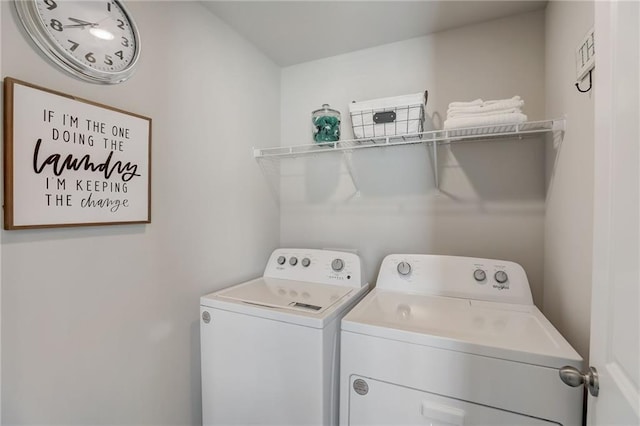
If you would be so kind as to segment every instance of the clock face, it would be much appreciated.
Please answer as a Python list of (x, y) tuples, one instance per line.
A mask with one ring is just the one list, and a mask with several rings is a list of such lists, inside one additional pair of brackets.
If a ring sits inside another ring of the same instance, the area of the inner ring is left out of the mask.
[(79, 1), (61, 0), (16, 0), (15, 4), (19, 15), (28, 33), (47, 56), (67, 71), (86, 80), (102, 83), (116, 83), (126, 80), (132, 73), (139, 55), (140, 47), (138, 32), (133, 21), (122, 4), (116, 0)]

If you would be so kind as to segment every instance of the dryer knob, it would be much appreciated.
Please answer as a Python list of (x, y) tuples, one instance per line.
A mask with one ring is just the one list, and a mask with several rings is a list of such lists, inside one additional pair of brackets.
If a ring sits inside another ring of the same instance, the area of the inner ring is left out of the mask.
[(501, 270), (500, 270), (496, 272), (494, 276), (495, 279), (498, 283), (503, 284), (508, 281), (508, 276), (506, 272)]
[(475, 280), (479, 282), (485, 281), (486, 279), (486, 273), (484, 270), (480, 269), (476, 269), (473, 274)]
[(303, 267), (309, 267), (311, 262), (309, 258), (303, 258), (301, 262), (301, 263)]
[(296, 257), (292, 256), (289, 261), (289, 263), (291, 266), (295, 266), (297, 264), (298, 260)]
[(344, 267), (344, 261), (341, 259), (337, 258), (332, 261), (331, 266), (334, 272), (340, 272)]
[(399, 274), (405, 276), (411, 273), (411, 265), (407, 262), (403, 262), (405, 261), (401, 262), (397, 265), (397, 270)]
[(279, 256), (277, 260), (277, 262), (279, 265), (283, 265), (286, 261), (286, 258), (283, 256)]

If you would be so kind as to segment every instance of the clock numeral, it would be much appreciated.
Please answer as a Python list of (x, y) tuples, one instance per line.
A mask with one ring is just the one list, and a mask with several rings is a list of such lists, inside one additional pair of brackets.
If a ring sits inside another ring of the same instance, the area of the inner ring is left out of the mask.
[(69, 50), (73, 52), (74, 51), (76, 50), (79, 45), (79, 43), (77, 43), (71, 40), (66, 40), (72, 45), (70, 49)]
[(116, 52), (115, 51), (115, 55), (119, 57), (122, 61), (123, 59), (123, 51), (121, 50)]
[(104, 63), (107, 65), (113, 65), (113, 60), (112, 62), (111, 56), (107, 55), (105, 55), (105, 58)]
[(63, 27), (61, 22), (55, 19), (52, 19), (50, 23), (50, 27), (55, 30), (61, 32), (63, 31)]
[(107, 11), (110, 12), (111, 12), (111, 2), (107, 2)]
[(128, 47), (129, 45), (129, 40), (127, 38), (123, 37), (122, 36), (122, 40), (123, 40), (121, 44), (125, 47)]
[(117, 27), (123, 30), (125, 30), (125, 25), (124, 21), (123, 21), (119, 19), (117, 19), (118, 23)]
[(95, 63), (96, 61), (95, 57), (94, 57), (92, 52), (89, 52), (89, 53), (85, 55), (85, 59), (89, 62), (91, 63)]
[(47, 6), (48, 11), (49, 10), (52, 10), (56, 8), (57, 8), (57, 4), (55, 1), (51, 0), (44, 0), (44, 2)]

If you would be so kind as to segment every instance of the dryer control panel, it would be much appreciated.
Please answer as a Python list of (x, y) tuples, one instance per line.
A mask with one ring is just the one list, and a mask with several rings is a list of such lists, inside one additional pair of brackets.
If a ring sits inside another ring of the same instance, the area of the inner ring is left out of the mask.
[(412, 293), (464, 298), (478, 300), (532, 305), (533, 301), (529, 284), (525, 271), (519, 264), (509, 261), (455, 256), (408, 254), (394, 254), (386, 257), (381, 266), (376, 286), (377, 288)]
[(337, 285), (359, 288), (367, 284), (363, 280), (362, 265), (360, 257), (353, 253), (334, 250), (282, 248), (274, 251), (270, 257), (265, 269), (264, 277)]

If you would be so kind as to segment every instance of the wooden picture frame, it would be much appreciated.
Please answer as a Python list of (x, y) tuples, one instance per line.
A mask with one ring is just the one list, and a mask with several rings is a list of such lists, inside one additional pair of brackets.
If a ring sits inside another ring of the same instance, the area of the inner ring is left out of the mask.
[(151, 119), (146, 117), (7, 77), (4, 80), (4, 228), (8, 230), (40, 228), (151, 223)]

